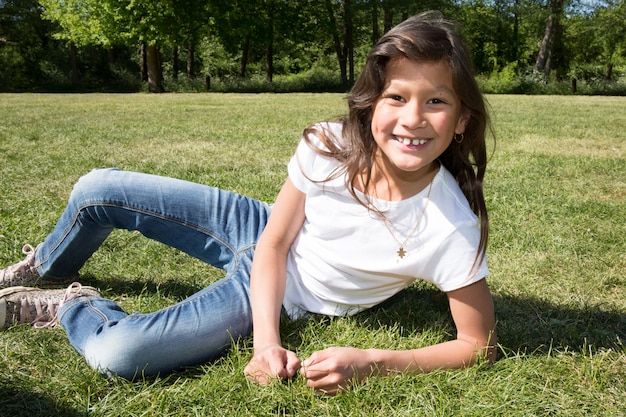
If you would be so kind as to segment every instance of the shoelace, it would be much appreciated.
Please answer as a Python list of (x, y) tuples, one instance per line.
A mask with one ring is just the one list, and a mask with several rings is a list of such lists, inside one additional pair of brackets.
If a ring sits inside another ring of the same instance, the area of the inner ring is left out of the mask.
[[(36, 316), (31, 320), (31, 308), (26, 297), (21, 299), (20, 312), (20, 323), (30, 322), (35, 328), (55, 327), (58, 322), (58, 311), (63, 304), (79, 296), (82, 287), (80, 283), (74, 282), (66, 289), (64, 297), (57, 306), (52, 298), (45, 299), (43, 304), (41, 298), (33, 298), (32, 301), (36, 311)], [(43, 311), (45, 305), (47, 308), (47, 313)], [(47, 316), (51, 319), (46, 320)]]
[(12, 268), (7, 268), (0, 279), (4, 280), (6, 275), (13, 275), (20, 273), (25, 273), (27, 269), (31, 268), (34, 263), (35, 249), (29, 244), (25, 244), (22, 249), (22, 253), (27, 256), (26, 258), (13, 266)]

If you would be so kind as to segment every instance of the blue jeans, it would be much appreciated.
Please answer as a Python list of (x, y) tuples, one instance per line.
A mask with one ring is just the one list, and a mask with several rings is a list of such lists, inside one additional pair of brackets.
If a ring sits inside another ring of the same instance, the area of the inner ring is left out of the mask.
[(59, 318), (73, 347), (86, 358), (89, 365), (103, 373), (130, 379), (138, 375), (153, 375), (208, 361), (225, 351), (235, 339), (251, 334), (252, 320), (249, 296), (249, 277), (255, 245), (266, 224), (271, 209), (268, 204), (212, 187), (164, 177), (108, 169), (93, 171), (80, 179), (74, 187), (67, 206), (54, 230), (38, 248), (36, 254), (39, 273), (49, 277), (64, 277), (76, 272), (100, 246), (114, 228), (136, 230), (148, 237), (173, 247), (226, 271), (224, 278), (181, 302), (159, 311), (147, 314), (127, 314), (113, 301), (101, 298), (81, 297), (65, 303), (59, 311)]

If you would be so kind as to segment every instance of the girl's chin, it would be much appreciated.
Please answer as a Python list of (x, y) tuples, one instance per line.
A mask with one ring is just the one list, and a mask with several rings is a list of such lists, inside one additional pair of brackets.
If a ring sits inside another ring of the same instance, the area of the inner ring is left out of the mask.
[(426, 162), (422, 160), (413, 162), (401, 161), (396, 162), (390, 161), (392, 166), (392, 170), (400, 173), (411, 174), (418, 174), (424, 172), (428, 172), (433, 162)]

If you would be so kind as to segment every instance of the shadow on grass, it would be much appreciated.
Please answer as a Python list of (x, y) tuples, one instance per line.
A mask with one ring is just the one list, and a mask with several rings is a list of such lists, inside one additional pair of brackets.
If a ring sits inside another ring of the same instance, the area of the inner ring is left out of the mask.
[(162, 282), (157, 282), (149, 280), (137, 280), (114, 277), (99, 278), (92, 275), (81, 276), (81, 283), (92, 286), (104, 291), (105, 294), (118, 295), (138, 296), (147, 293), (156, 293), (158, 292), (164, 296), (181, 300), (203, 289), (202, 284), (193, 284), (186, 282), (181, 282), (173, 279)]
[[(623, 349), (623, 343), (626, 339), (626, 312), (609, 306), (591, 305), (554, 304), (537, 298), (495, 294), (494, 299), (497, 320), (498, 342), (505, 350), (525, 354), (545, 354), (551, 349), (567, 349), (571, 351), (583, 351), (590, 348), (597, 349)], [(360, 322), (367, 326), (388, 326), (401, 325), (405, 333), (420, 332), (432, 327), (434, 323), (445, 323), (447, 331), (454, 335), (455, 331), (445, 295), (437, 290), (417, 285), (408, 288), (383, 304), (359, 315)]]
[(623, 344), (626, 339), (626, 312), (611, 306), (594, 305), (554, 304), (537, 298), (506, 295), (497, 295), (494, 300), (498, 322), (499, 342), (503, 347), (517, 353), (535, 354), (545, 354), (552, 348), (565, 349), (581, 352), (591, 349), (624, 349)]
[(0, 416), (13, 416), (18, 417), (23, 416), (27, 417), (46, 416), (58, 416), (75, 417), (87, 415), (69, 407), (55, 399), (42, 393), (34, 392), (22, 387), (15, 387), (8, 383), (4, 380), (0, 379)]
[[(507, 351), (525, 354), (544, 354), (555, 348), (581, 351), (589, 349), (616, 348), (626, 340), (626, 312), (608, 306), (596, 305), (576, 305), (572, 303), (555, 304), (533, 297), (522, 297), (504, 294), (494, 294), (499, 344)], [(376, 307), (354, 316), (357, 325), (375, 328), (382, 326), (397, 327), (401, 337), (438, 327), (454, 336), (455, 331), (445, 294), (426, 284), (417, 283)], [(91, 276), (85, 278), (87, 284), (107, 288), (108, 293), (134, 295), (158, 291), (165, 296), (177, 299), (183, 299), (202, 289), (201, 284), (196, 285), (172, 280), (161, 283), (150, 281), (132, 281), (115, 278), (101, 280)], [(298, 331), (306, 325), (306, 320), (284, 324), (282, 330), (286, 332), (285, 342), (292, 346), (298, 346)], [(317, 320), (320, 324), (329, 323), (333, 320), (322, 316), (316, 316), (308, 320)]]

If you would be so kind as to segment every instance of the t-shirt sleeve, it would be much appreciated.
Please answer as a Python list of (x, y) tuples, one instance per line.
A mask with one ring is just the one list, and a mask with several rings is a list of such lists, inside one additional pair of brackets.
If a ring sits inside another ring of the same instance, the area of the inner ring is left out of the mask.
[(436, 250), (434, 255), (431, 259), (432, 282), (442, 291), (447, 292), (464, 287), (485, 278), (489, 273), (486, 258), (474, 265), (479, 236), (476, 232), (476, 224), (472, 222), (466, 222), (457, 226), (447, 237)]
[[(337, 161), (318, 152), (316, 148), (321, 151), (327, 150), (320, 139), (314, 135), (309, 135), (308, 141), (304, 138), (301, 139), (288, 165), (288, 174), (290, 179), (297, 189), (306, 194), (314, 185), (323, 183), (328, 180), (328, 175), (336, 169), (338, 165)], [(320, 124), (318, 129), (325, 129), (331, 135), (339, 136), (341, 131), (341, 125), (337, 123), (328, 123), (324, 125)]]
[(301, 139), (294, 154), (291, 158), (288, 164), (288, 174), (291, 181), (298, 190), (306, 194), (310, 185), (310, 181), (305, 174), (312, 172), (314, 161), (315, 152), (309, 146), (304, 139)]

